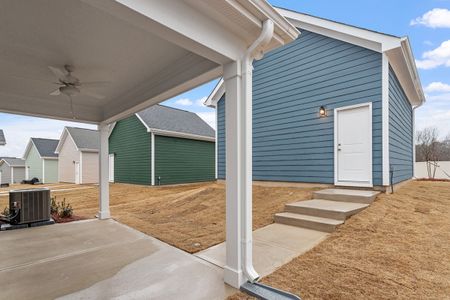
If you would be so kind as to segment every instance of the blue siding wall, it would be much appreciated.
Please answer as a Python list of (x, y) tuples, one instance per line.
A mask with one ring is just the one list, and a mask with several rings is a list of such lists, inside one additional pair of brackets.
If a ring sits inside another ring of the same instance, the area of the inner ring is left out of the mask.
[[(253, 169), (254, 180), (330, 183), (334, 183), (334, 155), (333, 108), (368, 102), (373, 102), (373, 185), (382, 185), (381, 73), (382, 58), (380, 53), (303, 30), (296, 41), (269, 53), (262, 60), (254, 62), (253, 95)], [(224, 98), (218, 104), (218, 178), (225, 178), (224, 119)], [(327, 107), (328, 117), (319, 119), (318, 110), (323, 105)]]
[(393, 182), (396, 183), (409, 179), (413, 177), (413, 124), (412, 107), (399, 82), (393, 70), (390, 67), (389, 74), (389, 147), (390, 165), (394, 172)]

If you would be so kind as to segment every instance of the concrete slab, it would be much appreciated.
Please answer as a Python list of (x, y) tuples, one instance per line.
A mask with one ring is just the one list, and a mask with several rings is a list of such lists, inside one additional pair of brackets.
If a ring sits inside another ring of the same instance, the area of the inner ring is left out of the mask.
[(92, 299), (223, 299), (236, 291), (223, 283), (223, 273), (222, 269), (196, 257), (112, 220), (104, 221), (90, 220), (85, 221), (19, 230), (0, 233), (0, 250), (3, 255), (0, 264), (0, 298), (11, 299)]
[(326, 189), (314, 192), (313, 195), (315, 199), (322, 199), (326, 200), (339, 201), (360, 203), (371, 204), (376, 198), (379, 192), (370, 190), (363, 190), (341, 189)]
[[(253, 232), (253, 254), (254, 266), (256, 270), (261, 276), (265, 276), (273, 272), (281, 266), (298, 256), (308, 251), (325, 239), (329, 235), (323, 232), (302, 228), (280, 224), (272, 224), (259, 229)], [(225, 242), (217, 245), (196, 254), (195, 255), (222, 268), (225, 266)]]

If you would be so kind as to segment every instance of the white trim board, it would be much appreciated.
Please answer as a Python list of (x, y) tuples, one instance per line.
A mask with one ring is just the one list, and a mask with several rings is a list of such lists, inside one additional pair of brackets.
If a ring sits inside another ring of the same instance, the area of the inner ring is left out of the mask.
[(389, 185), (389, 173), (390, 169), (389, 150), (389, 87), (389, 59), (387, 55), (383, 53), (382, 56), (382, 185), (387, 186)]
[[(334, 148), (333, 150), (334, 154), (334, 184), (337, 186), (367, 187), (373, 187), (373, 125), (373, 113), (372, 102), (365, 103), (347, 106), (335, 108), (334, 111)], [(338, 130), (337, 121), (339, 111), (349, 110), (362, 107), (369, 107), (369, 129), (370, 134), (369, 147), (369, 159), (370, 163), (369, 166), (369, 170), (370, 178), (369, 183), (347, 182), (338, 182), (338, 158), (337, 151), (338, 147), (337, 142)]]

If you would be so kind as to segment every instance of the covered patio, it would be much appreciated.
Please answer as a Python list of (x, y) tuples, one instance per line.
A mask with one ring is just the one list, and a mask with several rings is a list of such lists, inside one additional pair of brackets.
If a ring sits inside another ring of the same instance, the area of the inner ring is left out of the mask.
[(252, 127), (252, 61), (262, 57), (265, 52), (290, 42), (298, 36), (299, 32), (265, 1), (249, 0), (178, 1), (140, 0), (62, 0), (38, 0), (30, 2), (9, 0), (2, 2), (0, 13), (0, 111), (11, 113), (97, 124), (100, 132), (100, 189), (98, 218), (104, 220), (110, 218), (108, 174), (108, 133), (110, 124), (150, 106), (161, 102), (222, 75), (227, 93), (226, 112), (226, 171), (227, 175), (226, 196), (226, 259), (224, 281), (236, 289), (247, 280), (254, 281), (259, 278), (252, 265)]

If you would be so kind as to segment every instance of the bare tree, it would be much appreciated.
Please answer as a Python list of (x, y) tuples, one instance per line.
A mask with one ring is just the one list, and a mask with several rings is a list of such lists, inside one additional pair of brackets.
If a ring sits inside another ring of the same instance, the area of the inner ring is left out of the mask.
[(426, 163), (428, 175), (429, 178), (435, 178), (436, 171), (437, 165), (437, 161), (439, 161), (440, 153), (442, 149), (441, 144), (438, 139), (439, 133), (437, 128), (433, 127), (429, 127), (417, 132), (417, 142), (418, 146), (417, 151), (419, 152), (419, 156), (423, 158)]

